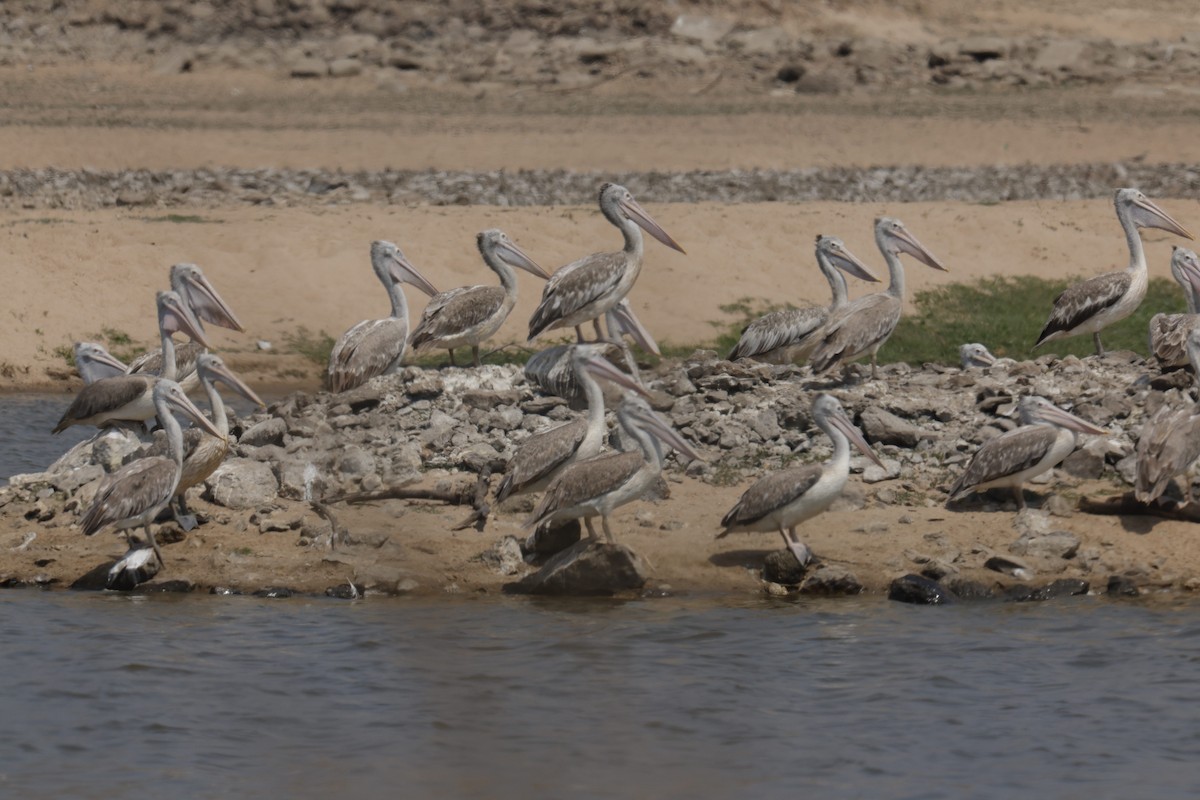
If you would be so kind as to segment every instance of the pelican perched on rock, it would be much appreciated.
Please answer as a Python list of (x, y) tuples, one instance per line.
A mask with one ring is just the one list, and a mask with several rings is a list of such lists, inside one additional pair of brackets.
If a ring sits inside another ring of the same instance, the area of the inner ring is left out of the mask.
[(828, 307), (816, 306), (776, 310), (756, 319), (743, 330), (739, 341), (728, 355), (730, 361), (748, 357), (772, 363), (798, 363), (806, 360), (819, 340), (817, 333), (831, 315), (848, 303), (847, 284), (840, 270), (870, 283), (879, 281), (861, 261), (847, 250), (841, 239), (830, 236), (818, 236), (816, 240), (816, 257), (818, 266), (831, 288), (832, 302)]
[(641, 271), (644, 251), (641, 228), (665, 245), (680, 252), (685, 252), (649, 215), (637, 202), (626, 188), (616, 184), (606, 183), (600, 189), (600, 208), (605, 217), (623, 233), (624, 247), (621, 251), (592, 254), (558, 269), (544, 287), (541, 303), (534, 312), (529, 325), (529, 341), (544, 331), (562, 327), (575, 327), (578, 341), (584, 341), (580, 326), (590, 320), (595, 328), (597, 339), (603, 339), (598, 319), (628, 294)]
[(949, 503), (958, 500), (973, 492), (1004, 487), (1011, 488), (1019, 509), (1026, 508), (1022, 487), (1025, 482), (1055, 467), (1076, 448), (1078, 433), (1102, 435), (1108, 432), (1055, 406), (1042, 397), (1026, 396), (1019, 401), (1019, 413), (1022, 426), (984, 442), (978, 449), (965, 470), (949, 491)]
[(395, 244), (385, 241), (374, 241), (371, 245), (371, 263), (376, 275), (387, 290), (391, 301), (391, 315), (387, 318), (361, 321), (344, 333), (334, 346), (330, 354), (326, 383), (330, 391), (337, 393), (357, 387), (375, 376), (394, 372), (399, 368), (407, 351), (408, 332), (408, 305), (401, 283), (410, 283), (431, 296), (437, 294), (436, 290), (405, 257)]
[(883, 216), (876, 220), (874, 229), (876, 242), (889, 268), (890, 282), (887, 291), (864, 296), (831, 313), (824, 327), (817, 334), (820, 338), (811, 360), (813, 371), (820, 374), (837, 365), (869, 354), (871, 360), (872, 380), (877, 375), (877, 352), (893, 333), (901, 317), (904, 297), (904, 271), (899, 256), (905, 252), (932, 268), (942, 271), (947, 270), (908, 230), (900, 220)]
[(801, 566), (807, 565), (812, 554), (796, 533), (797, 526), (827, 510), (842, 491), (848, 479), (851, 443), (876, 465), (883, 466), (834, 396), (822, 393), (812, 401), (812, 415), (815, 423), (834, 442), (834, 453), (830, 460), (822, 464), (812, 464), (785, 469), (761, 478), (748, 488), (721, 521), (724, 529), (716, 538), (721, 538), (735, 532), (779, 532), (787, 548), (794, 554)]
[(518, 290), (515, 266), (544, 279), (551, 277), (500, 230), (490, 229), (477, 234), (477, 244), (484, 261), (500, 278), (500, 286), (477, 285), (457, 288), (434, 295), (425, 308), (421, 321), (413, 332), (411, 343), (414, 351), (433, 348), (443, 348), (449, 351), (451, 365), (455, 365), (454, 348), (471, 346), (474, 366), (481, 366), (479, 345), (493, 335), (507, 318), (516, 302)]
[(187, 397), (180, 385), (171, 380), (163, 378), (156, 381), (152, 390), (153, 404), (160, 424), (166, 432), (168, 456), (148, 456), (131, 462), (103, 478), (92, 502), (80, 523), (84, 534), (90, 536), (108, 527), (120, 532), (143, 526), (148, 546), (153, 548), (156, 556), (161, 564), (161, 552), (150, 530), (150, 525), (159, 513), (170, 503), (181, 475), (183, 455), (183, 436), (181, 428), (171, 411), (179, 411), (213, 435), (219, 434), (216, 428)]
[(699, 457), (687, 442), (640, 397), (628, 394), (617, 409), (618, 422), (639, 445), (639, 450), (605, 454), (571, 464), (553, 479), (536, 509), (525, 522), (525, 528), (583, 518), (591, 539), (598, 539), (591, 520), (600, 515), (605, 538), (610, 543), (616, 543), (607, 519), (613, 510), (643, 496), (660, 476), (663, 460), (660, 442), (674, 448), (687, 457), (695, 460)]
[[(1165, 405), (1143, 427), (1137, 443), (1137, 472), (1134, 486), (1136, 499), (1147, 505), (1159, 498), (1175, 476), (1186, 473), (1200, 457), (1200, 409), (1195, 404), (1188, 408), (1172, 409)], [(1200, 328), (1192, 328), (1188, 334), (1185, 347), (1194, 372), (1200, 377)], [(1194, 501), (1195, 497), (1189, 480), (1187, 495), (1188, 502)]]
[(125, 375), (101, 379), (83, 387), (58, 422), (52, 432), (57, 433), (72, 425), (94, 425), (100, 427), (122, 423), (145, 422), (157, 414), (153, 398), (153, 390), (158, 378), (174, 381), (177, 375), (175, 348), (171, 333), (182, 332), (201, 345), (207, 348), (208, 342), (195, 319), (178, 294), (173, 291), (159, 291), (156, 296), (158, 319), (163, 356), (161, 373)]
[[(219, 381), (243, 397), (261, 407), (266, 406), (258, 395), (215, 354), (203, 352), (197, 359), (196, 367), (200, 382), (207, 396), (211, 409), (213, 425), (218, 433), (214, 436), (206, 429), (192, 427), (183, 432), (183, 459), (181, 475), (175, 490), (176, 504), (175, 518), (186, 532), (197, 526), (195, 516), (189, 513), (186, 504), (186, 491), (192, 487), (199, 485), (209, 477), (224, 460), (230, 450), (228, 417), (225, 405), (216, 385)], [(168, 440), (164, 435), (144, 450), (143, 456), (163, 456), (168, 454)]]
[(1097, 356), (1105, 354), (1099, 333), (1104, 328), (1127, 317), (1137, 309), (1145, 295), (1148, 283), (1148, 270), (1139, 228), (1150, 227), (1159, 228), (1189, 239), (1195, 238), (1157, 205), (1137, 189), (1126, 188), (1117, 190), (1114, 201), (1117, 217), (1125, 233), (1130, 254), (1130, 263), (1126, 269), (1102, 274), (1069, 287), (1056, 298), (1049, 318), (1033, 348), (1055, 339), (1088, 333), (1092, 334)]
[(1188, 363), (1187, 341), (1190, 333), (1200, 327), (1200, 305), (1197, 298), (1200, 293), (1200, 260), (1192, 250), (1174, 246), (1170, 268), (1172, 275), (1179, 284), (1184, 294), (1188, 312), (1171, 314), (1161, 313), (1153, 315), (1149, 324), (1149, 344), (1151, 353), (1163, 367), (1179, 367)]
[(91, 384), (102, 378), (114, 377), (126, 374), (128, 367), (118, 359), (111, 355), (103, 345), (91, 342), (75, 342), (73, 348), (73, 355), (76, 368), (85, 384)]
[(541, 491), (560, 473), (571, 464), (593, 457), (600, 452), (607, 430), (605, 424), (605, 405), (602, 390), (596, 379), (606, 379), (633, 391), (642, 391), (636, 382), (604, 359), (607, 344), (585, 343), (574, 345), (571, 357), (573, 369), (587, 398), (587, 416), (530, 436), (517, 449), (496, 492), (496, 502), (503, 502), (509, 495)]
[(980, 368), (994, 366), (997, 362), (996, 358), (982, 343), (968, 343), (960, 346), (959, 350), (960, 360), (961, 369)]

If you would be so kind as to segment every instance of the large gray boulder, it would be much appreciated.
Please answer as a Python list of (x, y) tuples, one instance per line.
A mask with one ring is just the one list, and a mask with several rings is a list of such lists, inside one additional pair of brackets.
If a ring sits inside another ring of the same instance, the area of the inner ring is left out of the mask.
[(645, 563), (635, 553), (622, 545), (605, 543), (589, 539), (582, 541), (553, 557), (537, 572), (508, 587), (517, 593), (572, 596), (608, 596), (640, 590), (647, 579)]
[(278, 495), (279, 485), (269, 464), (244, 458), (234, 458), (226, 461), (213, 472), (206, 481), (207, 493), (211, 500), (219, 505), (236, 510), (254, 508), (271, 501)]

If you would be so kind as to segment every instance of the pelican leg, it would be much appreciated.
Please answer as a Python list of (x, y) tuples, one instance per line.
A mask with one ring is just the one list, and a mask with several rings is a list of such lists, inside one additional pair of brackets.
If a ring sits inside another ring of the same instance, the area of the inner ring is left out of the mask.
[(454, 355), (453, 349), (448, 350), (449, 356), (450, 366), (457, 366)]
[(176, 521), (185, 532), (189, 532), (198, 526), (198, 520), (194, 514), (189, 513), (184, 493), (180, 493), (177, 497), (177, 502), (174, 509), (174, 517)]
[(607, 515), (601, 515), (602, 525), (606, 540), (610, 544), (617, 544), (615, 537), (610, 529), (608, 517)]
[(780, 532), (783, 537), (788, 550), (794, 555), (801, 567), (806, 567), (811, 560), (812, 556), (810, 549), (803, 543), (799, 539), (795, 527), (786, 529), (781, 528)]
[(473, 363), (475, 367), (481, 366), (480, 349), (478, 345), (472, 345), (472, 349)]
[(1104, 356), (1105, 352), (1103, 346), (1101, 342), (1100, 334), (1098, 331), (1093, 333), (1093, 337), (1097, 356)]
[(575, 331), (577, 335), (577, 343), (585, 343), (585, 338), (583, 334), (581, 326), (577, 325), (575, 327)]
[(594, 541), (599, 539), (599, 538), (593, 526), (592, 517), (585, 517), (584, 520), (588, 533), (588, 538)]
[(156, 557), (160, 565), (165, 565), (162, 556), (161, 551), (155, 537), (151, 531), (149, 522), (147, 522), (145, 526), (145, 534), (149, 545), (153, 548)]
[(1019, 511), (1025, 510), (1027, 507), (1023, 493), (1023, 489), (1021, 486), (1013, 487), (1013, 492)]
[(596, 341), (601, 342), (607, 340), (602, 331), (600, 320), (600, 316), (593, 318), (593, 324), (596, 335)]
[(877, 354), (873, 352), (871, 358), (871, 379), (876, 381), (877, 377)]

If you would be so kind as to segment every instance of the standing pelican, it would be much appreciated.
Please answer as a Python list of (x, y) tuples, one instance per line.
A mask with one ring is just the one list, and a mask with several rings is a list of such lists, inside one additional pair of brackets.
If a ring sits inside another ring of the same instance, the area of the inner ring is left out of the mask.
[(828, 509), (841, 493), (848, 479), (851, 443), (877, 465), (883, 466), (834, 396), (822, 393), (815, 397), (812, 404), (813, 421), (834, 441), (833, 457), (823, 464), (812, 464), (789, 468), (763, 477), (749, 487), (720, 522), (725, 528), (716, 538), (722, 538), (733, 532), (779, 532), (786, 546), (803, 567), (811, 560), (811, 551), (798, 539), (796, 527)]
[(875, 379), (877, 372), (877, 352), (893, 333), (901, 317), (904, 297), (904, 272), (899, 255), (905, 252), (932, 268), (942, 271), (947, 270), (907, 229), (899, 220), (881, 216), (875, 223), (875, 240), (889, 268), (890, 282), (887, 291), (864, 296), (830, 314), (827, 322), (817, 335), (820, 339), (812, 356), (812, 367), (815, 373), (825, 372), (834, 366), (869, 354), (871, 361), (871, 378)]
[(968, 343), (960, 346), (959, 351), (961, 369), (980, 368), (994, 366), (997, 362), (996, 358), (982, 343)]
[(91, 384), (102, 378), (114, 377), (125, 374), (128, 368), (123, 362), (111, 355), (103, 345), (91, 342), (74, 342), (73, 353), (75, 365), (78, 372), (85, 384)]
[(605, 360), (604, 353), (609, 345), (586, 343), (573, 346), (572, 361), (574, 373), (579, 379), (587, 398), (587, 416), (530, 436), (517, 448), (496, 491), (496, 502), (502, 502), (513, 494), (541, 491), (569, 465), (595, 456), (600, 452), (606, 432), (604, 398), (597, 378), (607, 379), (625, 388), (641, 392), (640, 387), (632, 379)]
[(1002, 487), (1011, 488), (1019, 509), (1026, 508), (1022, 487), (1026, 481), (1055, 467), (1076, 448), (1078, 433), (1102, 435), (1108, 432), (1053, 405), (1043, 398), (1034, 395), (1021, 398), (1019, 409), (1022, 426), (987, 441), (977, 450), (964, 472), (950, 489), (948, 502), (953, 502), (973, 492)]
[(592, 254), (556, 270), (544, 288), (541, 302), (531, 318), (528, 339), (532, 340), (545, 330), (575, 326), (578, 341), (584, 341), (580, 325), (591, 320), (595, 328), (597, 339), (603, 339), (598, 319), (628, 294), (641, 271), (644, 252), (641, 228), (665, 245), (684, 254), (683, 249), (658, 225), (636, 201), (627, 189), (617, 184), (606, 183), (600, 189), (600, 208), (606, 219), (622, 231), (625, 246), (622, 251)]
[(1149, 339), (1150, 351), (1162, 367), (1179, 367), (1188, 363), (1187, 341), (1190, 333), (1200, 327), (1200, 307), (1196, 297), (1200, 290), (1200, 261), (1193, 250), (1175, 246), (1170, 264), (1172, 275), (1179, 284), (1184, 294), (1188, 312), (1180, 314), (1159, 313), (1152, 317), (1149, 324)]
[(477, 285), (457, 288), (434, 295), (426, 306), (419, 324), (412, 334), (412, 346), (415, 351), (437, 347), (447, 349), (453, 366), (455, 348), (468, 345), (472, 348), (473, 365), (481, 366), (479, 344), (493, 335), (507, 318), (516, 302), (518, 290), (517, 277), (513, 267), (518, 267), (544, 279), (551, 277), (500, 230), (490, 229), (477, 234), (477, 244), (484, 261), (500, 278), (500, 286)]
[(744, 329), (738, 342), (727, 357), (731, 361), (747, 357), (772, 363), (798, 363), (808, 358), (819, 339), (816, 333), (832, 314), (846, 305), (848, 301), (846, 281), (839, 269), (865, 281), (874, 282), (879, 281), (862, 262), (847, 250), (842, 240), (831, 236), (818, 236), (816, 240), (816, 257), (818, 266), (831, 288), (832, 302), (828, 307), (814, 306), (773, 311), (753, 321)]
[(151, 456), (134, 461), (109, 474), (101, 481), (91, 505), (80, 523), (85, 535), (90, 536), (109, 526), (120, 532), (143, 526), (148, 546), (153, 548), (157, 559), (162, 563), (161, 552), (149, 526), (158, 514), (169, 504), (181, 475), (183, 454), (183, 437), (181, 428), (171, 411), (179, 411), (212, 434), (218, 435), (217, 429), (186, 396), (178, 383), (164, 378), (156, 381), (153, 388), (153, 404), (160, 423), (167, 435), (168, 456)]
[(53, 429), (53, 433), (57, 433), (72, 425), (92, 425), (103, 427), (107, 425), (134, 422), (144, 422), (155, 416), (156, 410), (153, 399), (153, 388), (160, 377), (174, 382), (177, 375), (175, 349), (171, 334), (175, 332), (183, 332), (204, 347), (208, 347), (208, 342), (188, 308), (174, 291), (159, 291), (156, 296), (159, 327), (163, 355), (162, 370), (159, 375), (149, 374), (124, 375), (101, 379), (82, 388)]
[(391, 315), (387, 318), (361, 321), (344, 333), (334, 346), (330, 355), (326, 382), (330, 392), (339, 393), (357, 387), (375, 376), (395, 372), (400, 366), (407, 351), (408, 329), (408, 306), (401, 284), (410, 283), (430, 295), (434, 295), (438, 292), (405, 257), (395, 244), (385, 241), (374, 241), (371, 245), (371, 263), (376, 275), (387, 290), (391, 301)]
[(1105, 354), (1099, 332), (1111, 324), (1127, 317), (1137, 309), (1145, 295), (1148, 283), (1148, 270), (1139, 228), (1146, 227), (1159, 228), (1189, 239), (1195, 238), (1140, 191), (1132, 188), (1117, 189), (1114, 202), (1117, 217), (1125, 233), (1130, 254), (1130, 265), (1124, 270), (1106, 273), (1071, 286), (1055, 298), (1053, 310), (1036, 343), (1034, 349), (1053, 339), (1092, 333), (1097, 356)]
[[(1137, 470), (1135, 482), (1135, 497), (1142, 503), (1149, 504), (1159, 498), (1173, 478), (1188, 471), (1200, 456), (1200, 408), (1194, 405), (1189, 408), (1172, 409), (1164, 405), (1143, 428), (1137, 444)], [(1193, 327), (1186, 338), (1186, 351), (1194, 372), (1200, 377), (1200, 328)], [(1195, 497), (1189, 480), (1187, 495), (1188, 502), (1193, 502)]]
[(538, 506), (525, 523), (526, 528), (583, 517), (591, 540), (598, 539), (591, 519), (600, 515), (606, 541), (616, 543), (607, 519), (614, 509), (639, 498), (648, 491), (660, 475), (663, 459), (660, 441), (692, 459), (700, 458), (686, 441), (640, 397), (627, 395), (617, 410), (618, 421), (628, 434), (638, 443), (640, 450), (605, 454), (571, 464), (552, 481)]

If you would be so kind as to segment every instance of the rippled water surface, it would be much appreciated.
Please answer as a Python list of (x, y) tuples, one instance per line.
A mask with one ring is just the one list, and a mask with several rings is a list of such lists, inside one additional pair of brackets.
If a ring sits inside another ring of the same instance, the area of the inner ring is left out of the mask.
[(76, 426), (52, 436), (50, 432), (74, 397), (69, 394), (23, 394), (19, 395), (0, 395), (0, 485), (6, 484), (8, 475), (42, 471), (70, 447), (94, 434), (96, 429)]

